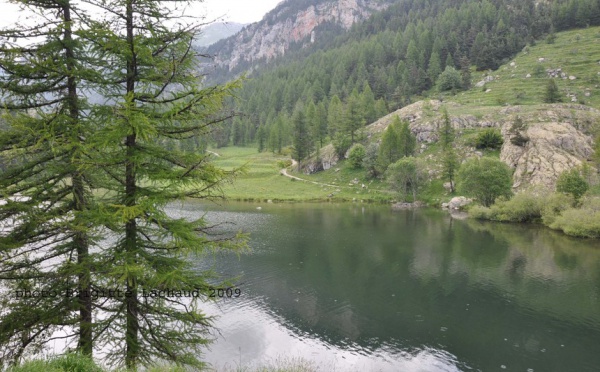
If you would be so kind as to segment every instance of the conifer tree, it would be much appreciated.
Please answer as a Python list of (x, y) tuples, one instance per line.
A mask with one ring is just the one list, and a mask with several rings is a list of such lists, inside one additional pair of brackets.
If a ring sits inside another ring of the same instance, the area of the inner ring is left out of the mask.
[[(91, 143), (101, 151), (102, 158), (93, 159), (103, 176), (102, 189), (109, 191), (98, 198), (98, 219), (103, 222), (112, 239), (104, 242), (100, 263), (106, 269), (98, 273), (95, 286), (104, 291), (120, 289), (126, 296), (113, 296), (98, 304), (107, 316), (97, 321), (97, 332), (94, 336), (99, 347), (112, 346), (106, 357), (109, 362), (124, 363), (130, 370), (160, 360), (200, 367), (200, 348), (206, 344), (210, 321), (199, 309), (199, 299), (208, 299), (210, 273), (195, 270), (186, 254), (198, 255), (207, 249), (238, 248), (237, 240), (213, 240), (204, 219), (171, 218), (164, 210), (168, 203), (187, 198), (212, 198), (221, 196), (220, 186), (236, 173), (219, 170), (208, 162), (210, 157), (203, 153), (168, 150), (159, 145), (161, 138), (176, 141), (205, 134), (211, 125), (224, 121), (231, 116), (221, 112), (223, 101), (238, 86), (237, 82), (221, 86), (204, 87), (198, 73), (199, 61), (191, 46), (199, 26), (185, 23), (176, 5), (186, 5), (188, 1), (104, 0), (91, 3), (105, 12), (107, 18), (101, 21), (91, 52), (100, 55), (105, 63), (102, 67), (103, 74), (110, 83), (98, 86), (100, 93), (109, 99), (105, 106), (94, 110), (104, 124)], [(171, 294), (152, 297), (144, 294), (158, 290), (170, 290)], [(200, 295), (190, 297), (184, 293)]]
[(547, 83), (543, 100), (547, 103), (555, 103), (563, 101), (558, 88), (558, 87), (554, 79), (549, 79)]
[(449, 182), (451, 194), (455, 192), (455, 176), (459, 166), (458, 157), (453, 147), (454, 137), (454, 130), (451, 124), (451, 121), (447, 109), (444, 108), (443, 113), (443, 124), (440, 130), (440, 142), (441, 142), (443, 151), (442, 156), (442, 173), (443, 179)]
[[(0, 157), (8, 161), (0, 176), (0, 194), (5, 200), (0, 206), (0, 224), (8, 229), (0, 235), (0, 279), (6, 291), (0, 300), (3, 316), (0, 322), (0, 363), (17, 361), (21, 356), (38, 349), (54, 338), (61, 337), (83, 354), (92, 355), (92, 318), (90, 245), (95, 241), (91, 229), (96, 223), (86, 218), (93, 179), (88, 165), (89, 149), (84, 140), (90, 136), (90, 120), (85, 116), (86, 100), (81, 96), (82, 84), (101, 77), (94, 68), (95, 56), (89, 56), (82, 62), (80, 13), (69, 1), (20, 1), (30, 19), (29, 27), (17, 26), (0, 31), (0, 93), (7, 127), (0, 134)], [(46, 294), (32, 297), (31, 293)]]
[[(236, 239), (213, 239), (204, 219), (173, 218), (164, 211), (168, 203), (186, 198), (212, 198), (222, 196), (219, 186), (236, 174), (215, 168), (208, 162), (210, 157), (181, 143), (206, 133), (210, 126), (231, 117), (220, 112), (223, 101), (238, 84), (203, 87), (192, 42), (199, 27), (182, 23), (173, 1), (115, 0), (88, 2), (89, 7), (100, 9), (101, 19), (74, 19), (72, 14), (83, 15), (83, 10), (75, 12), (68, 1), (22, 1), (42, 14), (42, 24), (32, 28), (2, 31), (0, 53), (2, 103), (7, 109), (8, 130), (0, 134), (0, 155), (11, 162), (0, 178), (0, 192), (9, 198), (0, 208), (0, 222), (13, 226), (0, 237), (2, 260), (0, 277), (13, 294), (29, 290), (44, 290), (56, 296), (2, 298), (3, 317), (0, 329), (1, 356), (4, 361), (15, 360), (52, 339), (59, 331), (64, 339), (77, 341), (79, 351), (90, 355), (93, 349), (103, 349), (108, 363), (124, 364), (132, 369), (162, 360), (201, 368), (200, 347), (206, 344), (210, 321), (199, 309), (199, 299), (206, 299), (213, 274), (193, 269), (189, 256), (212, 249), (241, 247), (242, 242)], [(96, 92), (105, 98), (103, 104), (87, 105), (82, 92)], [(22, 37), (35, 39), (27, 46), (9, 40)], [(159, 289), (163, 295), (144, 296)], [(101, 294), (98, 298), (90, 295), (91, 288)]]
[(395, 125), (397, 129), (398, 140), (398, 144), (399, 152), (401, 157), (406, 157), (414, 155), (416, 144), (416, 138), (411, 132), (409, 126), (409, 121), (404, 120), (399, 123), (396, 123)]

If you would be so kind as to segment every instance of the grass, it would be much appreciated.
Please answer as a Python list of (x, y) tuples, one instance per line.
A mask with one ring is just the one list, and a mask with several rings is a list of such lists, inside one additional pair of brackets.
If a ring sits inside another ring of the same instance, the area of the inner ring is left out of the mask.
[[(331, 186), (320, 185), (291, 179), (280, 174), (279, 162), (289, 159), (289, 157), (277, 155), (270, 152), (257, 153), (256, 148), (242, 147), (228, 147), (212, 150), (221, 156), (215, 157), (214, 164), (219, 167), (228, 170), (246, 166), (246, 173), (238, 177), (232, 185), (225, 186), (224, 191), (228, 199), (244, 201), (265, 201), (270, 200), (274, 202), (285, 201), (297, 202), (314, 201), (348, 201), (385, 202), (392, 199), (393, 195), (385, 190), (385, 185), (379, 181), (371, 182), (365, 178), (365, 172), (361, 170), (354, 170), (344, 161), (340, 162), (337, 166), (329, 170), (315, 174), (309, 175), (288, 171), (291, 175), (314, 182), (326, 184)], [(356, 178), (359, 183), (352, 183)]]
[[(53, 357), (46, 359), (40, 359), (28, 361), (14, 367), (9, 368), (6, 372), (107, 372), (110, 370), (101, 368), (90, 358), (74, 353)], [(222, 369), (223, 372), (313, 372), (319, 370), (316, 364), (303, 358), (293, 358), (281, 357), (270, 363), (257, 367), (252, 368), (243, 366), (238, 366), (234, 368), (226, 368)], [(190, 370), (183, 367), (163, 365), (140, 370), (150, 372), (185, 372)], [(128, 372), (128, 370), (123, 369), (119, 369), (115, 372)]]
[[(578, 103), (584, 103), (588, 106), (600, 108), (600, 26), (582, 29), (558, 33), (554, 45), (539, 40), (534, 46), (529, 46), (494, 72), (473, 72), (473, 83), (480, 81), (488, 74), (494, 76), (496, 80), (486, 83), (484, 88), (474, 87), (468, 91), (452, 95), (448, 93), (441, 95), (445, 101), (459, 103), (446, 105), (450, 116), (473, 115), (476, 119), (498, 121), (505, 120), (507, 113), (502, 110), (503, 106), (518, 105), (518, 116), (544, 118), (549, 107), (542, 102), (548, 78), (546, 70), (560, 68), (569, 76), (576, 76), (575, 80), (555, 78), (566, 105), (572, 103), (567, 93), (576, 95)], [(389, 191), (385, 181), (367, 179), (363, 169), (352, 169), (344, 160), (329, 170), (310, 175), (288, 172), (293, 175), (311, 181), (335, 186), (327, 186), (292, 180), (280, 175), (277, 163), (290, 157), (275, 155), (269, 152), (258, 153), (255, 148), (228, 147), (214, 151), (221, 155), (215, 162), (217, 166), (230, 169), (246, 164), (248, 172), (236, 180), (235, 184), (226, 187), (224, 191), (229, 199), (251, 201), (346, 201), (389, 202), (396, 196)], [(432, 184), (420, 194), (420, 199), (431, 205), (437, 205), (450, 197), (438, 181), (434, 180)], [(482, 129), (465, 129), (460, 131), (455, 143), (460, 157)], [(440, 151), (438, 144), (430, 144), (420, 157), (425, 158), (430, 168), (439, 173), (440, 167), (438, 159)], [(559, 115), (566, 115), (564, 119), (588, 128), (592, 127), (588, 113), (582, 110), (573, 109), (570, 118), (567, 109)], [(483, 156), (499, 157), (499, 151), (483, 150)], [(434, 114), (425, 103), (423, 115), (428, 119)], [(440, 93), (430, 92), (437, 98)], [(541, 63), (538, 58), (545, 58)], [(587, 91), (591, 96), (585, 97)]]
[[(600, 82), (600, 64), (600, 26), (558, 33), (554, 44), (548, 44), (544, 41), (540, 41), (534, 46), (528, 46), (512, 60), (516, 66), (510, 66), (510, 62), (502, 66), (489, 74), (497, 78), (493, 81), (486, 83), (485, 88), (474, 87), (469, 91), (452, 96), (448, 96), (447, 99), (464, 105), (473, 106), (536, 105), (542, 102), (548, 78), (545, 70), (561, 68), (569, 76), (575, 76), (576, 80), (557, 78), (555, 80), (562, 94), (564, 103), (571, 103), (571, 98), (566, 97), (567, 92), (575, 94), (578, 100), (592, 107), (600, 107), (600, 90), (598, 86)], [(487, 72), (473, 72), (473, 84), (483, 79)], [(536, 75), (536, 69), (543, 69), (542, 74)], [(590, 91), (591, 96), (585, 97), (585, 91)], [(485, 89), (490, 89), (490, 93), (485, 93)], [(543, 62), (539, 62), (539, 58), (544, 58)], [(527, 74), (531, 74), (531, 78), (526, 78)]]

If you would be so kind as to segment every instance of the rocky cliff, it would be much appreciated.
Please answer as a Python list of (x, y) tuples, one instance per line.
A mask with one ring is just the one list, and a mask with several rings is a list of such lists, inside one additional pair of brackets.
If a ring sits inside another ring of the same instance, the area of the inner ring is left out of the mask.
[[(532, 185), (553, 189), (557, 178), (563, 171), (579, 165), (590, 160), (594, 154), (592, 133), (595, 125), (600, 122), (600, 110), (581, 105), (571, 104), (561, 104), (480, 108), (474, 107), (463, 107), (454, 103), (443, 103), (434, 100), (418, 102), (405, 107), (380, 119), (366, 128), (367, 136), (376, 142), (396, 114), (403, 119), (409, 120), (411, 130), (419, 142), (419, 152), (425, 152), (428, 146), (438, 140), (438, 131), (442, 124), (441, 109), (442, 105), (446, 106), (450, 114), (452, 125), (459, 136), (455, 146), (462, 158), (482, 155), (472, 146), (461, 135), (470, 130), (491, 127), (500, 128), (504, 140), (499, 158), (514, 169), (514, 190), (518, 191)], [(428, 156), (434, 173), (440, 170), (434, 154)], [(522, 120), (522, 125), (516, 128), (515, 123), (518, 117)], [(514, 140), (518, 135), (521, 141)]]
[(216, 55), (215, 64), (219, 67), (225, 67), (231, 70), (243, 62), (251, 62), (263, 59), (269, 60), (278, 56), (284, 55), (292, 43), (311, 43), (319, 39), (319, 34), (314, 30), (321, 24), (331, 22), (347, 29), (356, 22), (365, 19), (375, 11), (385, 8), (390, 1), (376, 0), (316, 0), (298, 3), (290, 0), (282, 3), (276, 8), (265, 16), (262, 21), (247, 26), (235, 35), (213, 46), (208, 52)]

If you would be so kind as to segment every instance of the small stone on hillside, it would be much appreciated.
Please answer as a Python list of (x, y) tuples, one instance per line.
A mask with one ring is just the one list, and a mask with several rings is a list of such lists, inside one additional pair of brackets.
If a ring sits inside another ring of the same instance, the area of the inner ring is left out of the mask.
[(526, 77), (527, 78), (531, 78), (531, 74), (527, 74)]
[(569, 80), (576, 80), (576, 77), (571, 75), (570, 77), (569, 75)]
[(488, 89), (484, 92), (487, 93), (488, 93), (492, 91), (491, 89)]
[(545, 58), (541, 57), (539, 59), (538, 57), (538, 62), (544, 62), (545, 60)]

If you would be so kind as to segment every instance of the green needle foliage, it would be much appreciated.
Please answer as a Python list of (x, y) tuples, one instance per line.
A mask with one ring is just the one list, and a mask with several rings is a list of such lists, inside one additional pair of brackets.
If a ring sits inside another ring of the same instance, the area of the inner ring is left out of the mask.
[[(90, 135), (90, 122), (84, 113), (88, 106), (81, 94), (81, 86), (86, 79), (95, 79), (99, 74), (90, 67), (94, 62), (92, 56), (82, 60), (82, 46), (76, 34), (81, 31), (75, 24), (82, 23), (77, 10), (68, 1), (21, 1), (25, 12), (37, 15), (37, 23), (27, 27), (0, 30), (0, 92), (6, 125), (0, 136), (0, 157), (6, 161), (6, 167), (0, 176), (0, 194), (4, 199), (0, 207), (0, 222), (6, 229), (0, 233), (0, 281), (3, 290), (0, 302), (3, 314), (0, 324), (0, 360), (2, 364), (16, 361), (28, 352), (38, 350), (59, 333), (70, 343), (76, 343), (82, 353), (92, 355), (92, 302), (88, 295), (91, 288), (90, 276), (92, 269), (89, 256), (90, 246), (95, 240), (90, 229), (95, 223), (84, 216), (90, 204), (90, 191), (93, 186), (93, 177), (86, 163), (89, 156), (83, 140)], [(67, 290), (76, 290), (79, 296), (63, 296)], [(28, 291), (36, 291), (37, 296), (30, 296)]]
[(102, 186), (108, 193), (98, 199), (99, 208), (94, 218), (102, 220), (111, 238), (102, 249), (101, 261), (106, 270), (98, 274), (97, 286), (105, 291), (119, 289), (126, 295), (108, 298), (101, 305), (106, 316), (97, 322), (98, 332), (95, 336), (99, 347), (113, 345), (106, 358), (113, 363), (125, 362), (127, 368), (134, 369), (139, 365), (150, 365), (158, 359), (201, 368), (200, 347), (206, 344), (210, 321), (200, 310), (198, 298), (165, 296), (149, 297), (143, 295), (154, 290), (199, 291), (201, 298), (208, 299), (211, 274), (195, 270), (188, 256), (219, 248), (238, 248), (242, 245), (238, 239), (215, 239), (210, 237), (210, 230), (203, 219), (173, 218), (164, 211), (168, 203), (187, 198), (212, 198), (220, 196), (220, 186), (236, 175), (213, 167), (205, 154), (165, 148), (159, 144), (164, 140), (179, 141), (205, 134), (211, 125), (227, 119), (232, 115), (219, 114), (223, 101), (238, 84), (201, 88), (202, 83), (198, 75), (198, 59), (190, 47), (197, 28), (180, 23), (166, 24), (166, 20), (177, 18), (177, 13), (163, 2), (152, 1), (116, 0), (94, 3), (109, 13), (101, 35), (96, 40), (94, 52), (103, 56), (105, 76), (117, 84), (105, 84), (98, 88), (105, 97), (112, 97), (114, 101), (95, 110), (104, 125), (92, 141), (93, 147), (99, 150), (99, 158), (94, 159), (106, 181)]
[[(165, 212), (168, 204), (188, 198), (222, 198), (221, 185), (232, 180), (238, 170), (226, 172), (211, 165), (208, 157), (189, 146), (189, 142), (206, 135), (212, 126), (232, 117), (220, 108), (239, 83), (207, 87), (202, 84), (197, 57), (190, 46), (199, 26), (185, 24), (181, 11), (190, 1), (90, 0), (85, 3), (102, 15), (93, 20), (81, 10), (74, 11), (68, 1), (21, 1), (41, 16), (42, 23), (30, 29), (7, 30), (0, 33), (0, 87), (7, 129), (0, 134), (0, 157), (6, 163), (0, 179), (0, 193), (5, 198), (0, 206), (0, 221), (5, 228), (0, 234), (0, 272), (3, 316), (0, 325), (0, 359), (9, 363), (41, 350), (48, 341), (62, 336), (84, 354), (91, 355), (93, 350), (102, 350), (108, 363), (133, 369), (162, 360), (201, 368), (201, 347), (207, 344), (211, 321), (200, 309), (202, 300), (207, 300), (211, 287), (225, 286), (210, 272), (195, 270), (192, 259), (211, 250), (243, 248), (245, 240), (241, 235), (222, 236), (202, 218), (176, 218)], [(93, 93), (103, 96), (103, 103), (88, 104), (85, 96)], [(43, 290), (52, 295), (18, 297), (14, 294)]]

